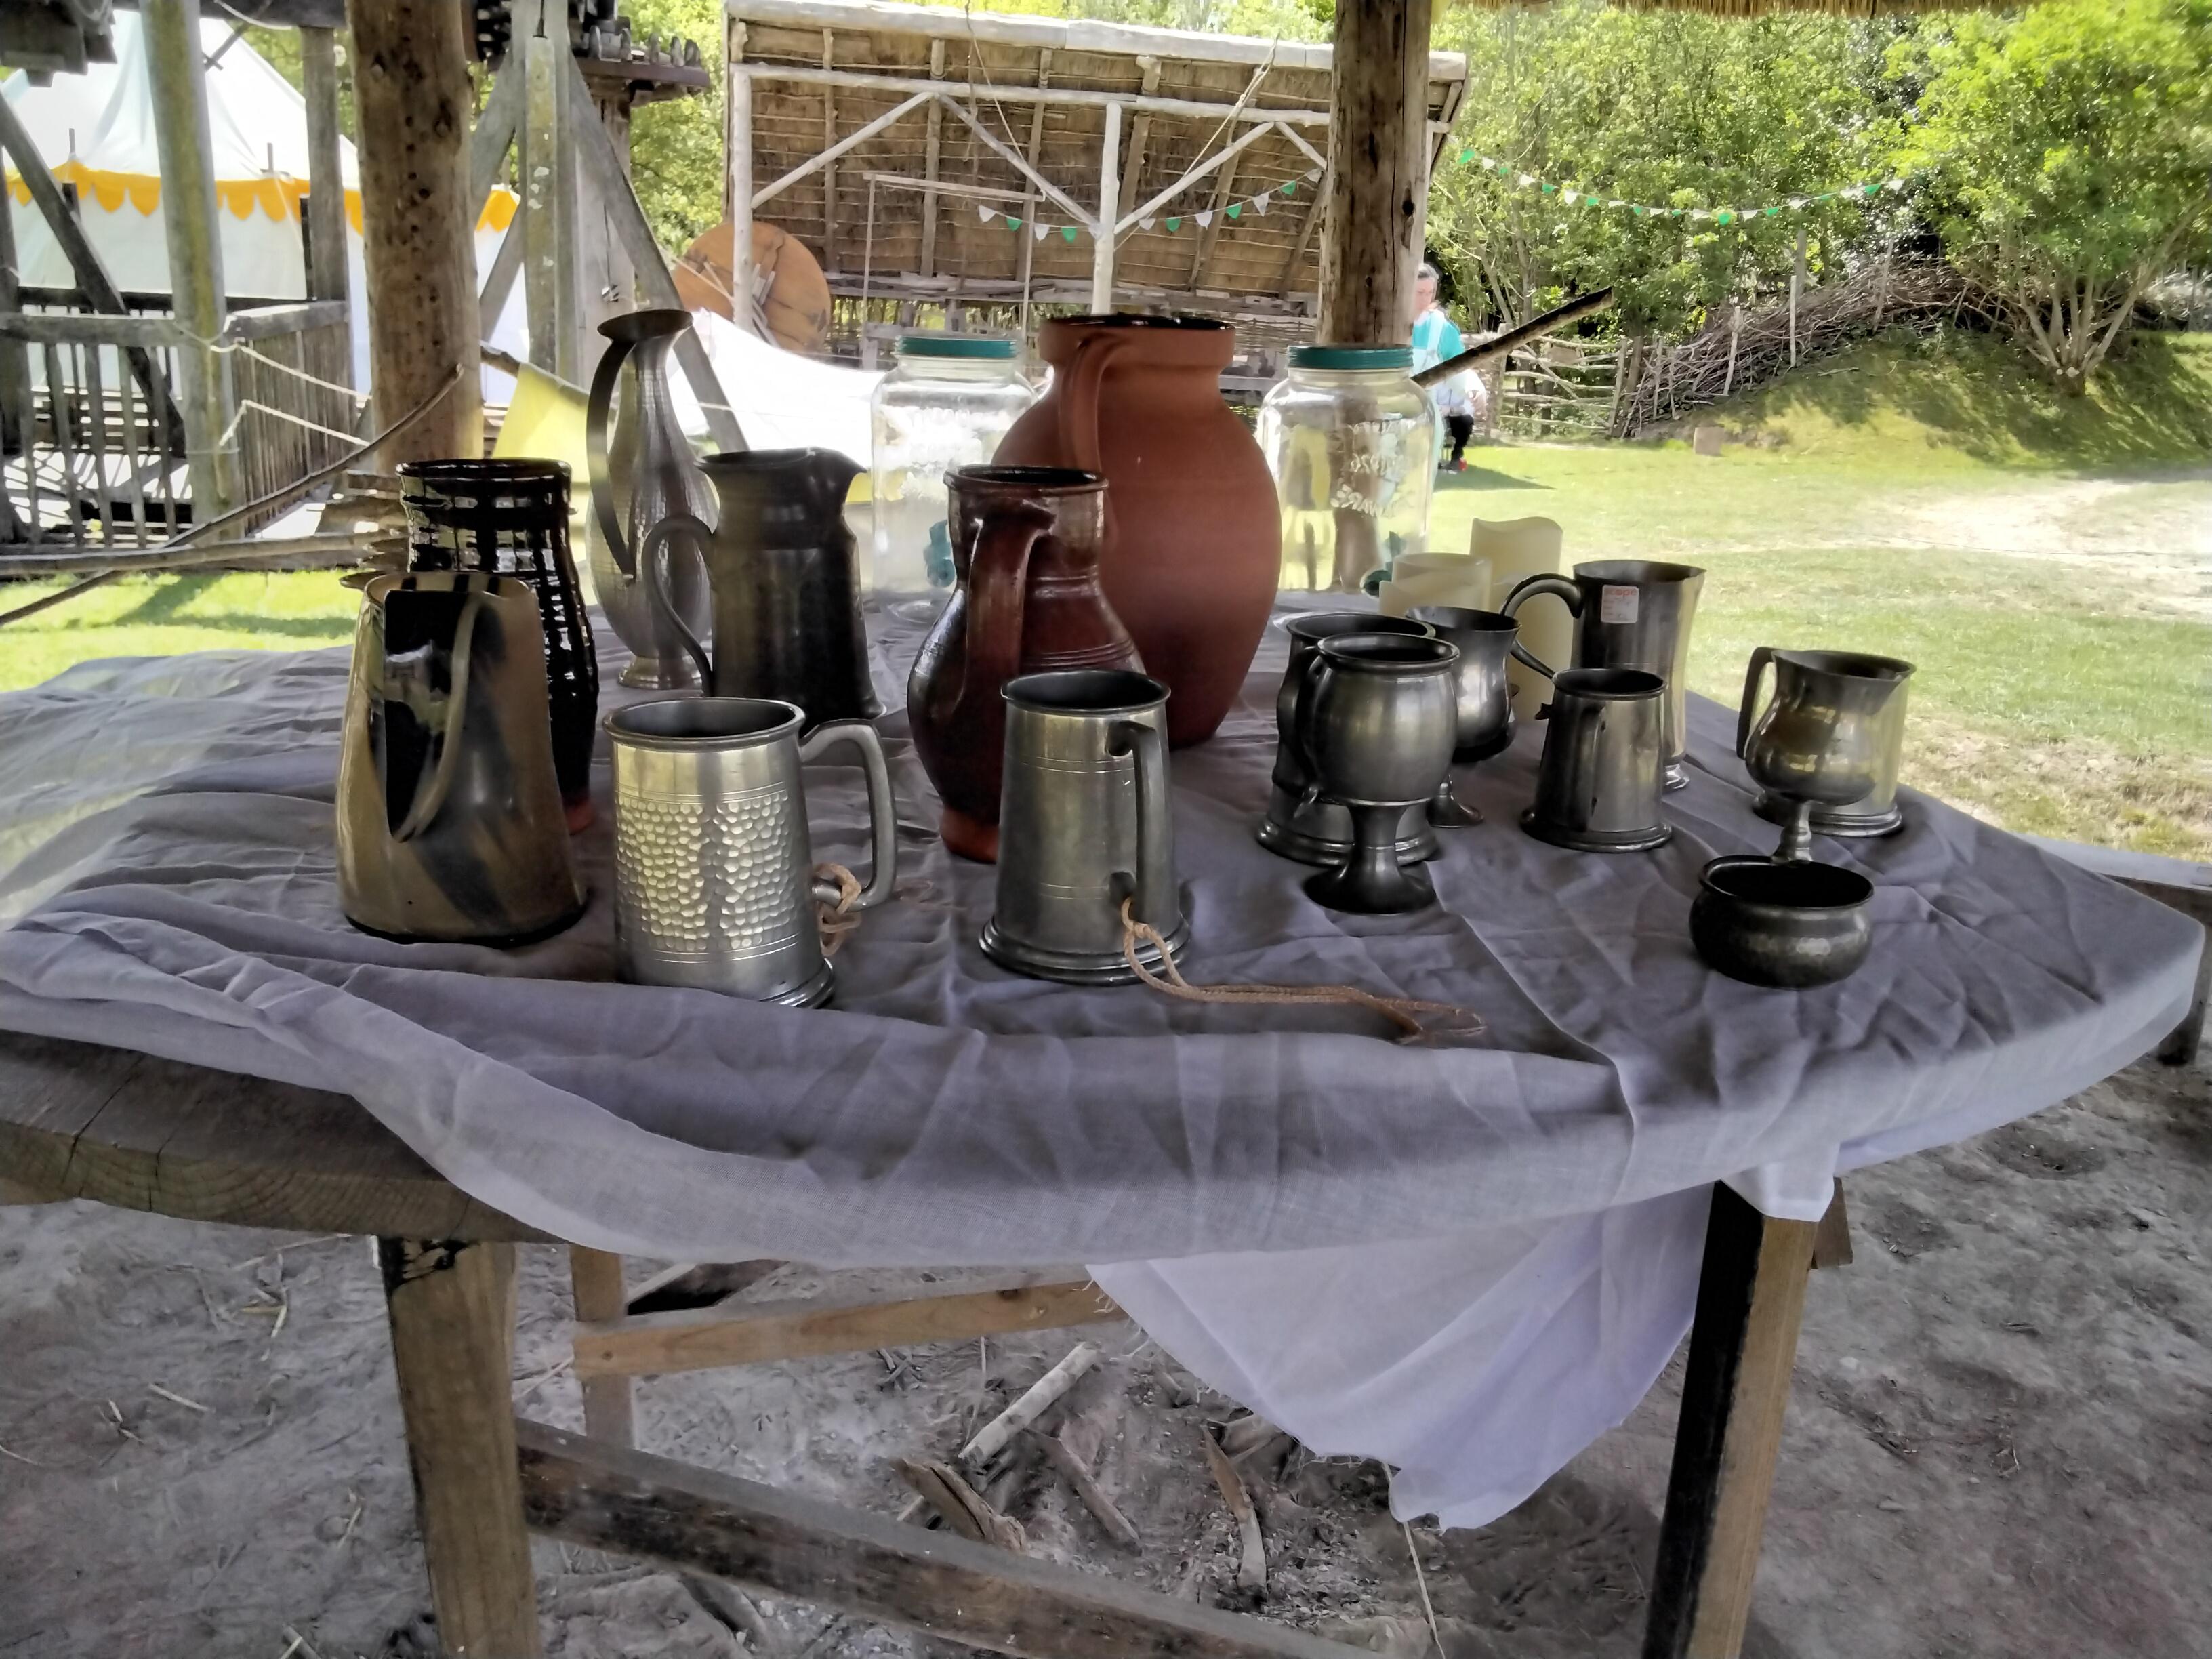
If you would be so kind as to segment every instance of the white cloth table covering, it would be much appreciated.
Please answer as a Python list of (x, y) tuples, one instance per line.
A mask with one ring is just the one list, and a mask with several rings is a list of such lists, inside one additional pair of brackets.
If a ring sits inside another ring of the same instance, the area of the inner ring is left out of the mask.
[[(1876, 880), (1874, 952), (1852, 980), (1806, 994), (1754, 989), (1712, 975), (1691, 953), (1686, 917), (1705, 859), (1772, 846), (1714, 706), (1693, 705), (1690, 786), (1668, 800), (1674, 841), (1649, 855), (1577, 856), (1522, 834), (1541, 728), (1462, 781), (1490, 822), (1444, 835), (1437, 909), (1401, 919), (1339, 916), (1303, 897), (1304, 870), (1257, 848), (1284, 639), (1273, 629), (1238, 708), (1213, 742), (1172, 758), (1194, 980), (1331, 981), (1473, 1006), (1491, 1024), (1481, 1040), (1400, 1047), (1355, 1010), (1193, 1006), (1137, 988), (1077, 990), (1013, 977), (980, 955), (993, 873), (947, 855), (899, 713), (882, 721), (902, 804), (902, 897), (872, 913), (839, 954), (836, 1007), (799, 1013), (690, 992), (611, 984), (605, 752), (599, 825), (579, 842), (593, 903), (566, 934), (521, 951), (393, 944), (351, 930), (336, 904), (331, 812), (347, 653), (229, 654), (84, 665), (0, 708), (0, 1027), (92, 1041), (349, 1093), (471, 1194), (554, 1234), (605, 1250), (684, 1261), (783, 1256), (827, 1265), (1092, 1263), (1103, 1286), (1190, 1368), (1325, 1452), (1362, 1452), (1398, 1465), (1398, 1510), (1475, 1525), (1510, 1507), (1641, 1397), (1689, 1323), (1710, 1183), (1728, 1178), (1771, 1215), (1817, 1218), (1835, 1173), (1986, 1129), (2057, 1101), (2131, 1061), (2172, 1029), (2189, 1001), (2200, 930), (2164, 908), (1917, 794), (1899, 836), (1820, 847)], [(817, 856), (866, 860), (857, 771), (810, 769)], [(872, 615), (879, 687), (896, 710), (918, 633)]]

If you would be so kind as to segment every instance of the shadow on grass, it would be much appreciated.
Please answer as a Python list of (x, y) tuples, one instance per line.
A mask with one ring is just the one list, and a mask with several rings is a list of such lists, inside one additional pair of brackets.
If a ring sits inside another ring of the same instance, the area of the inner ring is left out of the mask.
[(88, 626), (112, 628), (137, 627), (169, 627), (228, 634), (248, 634), (277, 639), (334, 642), (350, 635), (355, 624), (352, 617), (284, 616), (228, 611), (189, 612), (188, 608), (221, 577), (186, 578), (162, 583), (149, 589), (139, 602), (120, 615)]
[(1993, 336), (1948, 331), (1931, 337), (1896, 331), (1839, 358), (1806, 367), (1718, 413), (1749, 427), (1808, 412), (1844, 428), (1861, 427), (1886, 412), (1902, 416), (1929, 429), (1931, 437), (1987, 464), (2107, 470), (2212, 461), (2212, 353), (2188, 337), (2138, 332), (2100, 370), (2085, 395), (2069, 398), (2057, 392), (2021, 348)]
[(1458, 473), (1439, 473), (1436, 487), (1439, 492), (1509, 489), (1548, 490), (1552, 486), (1470, 464), (1465, 471)]

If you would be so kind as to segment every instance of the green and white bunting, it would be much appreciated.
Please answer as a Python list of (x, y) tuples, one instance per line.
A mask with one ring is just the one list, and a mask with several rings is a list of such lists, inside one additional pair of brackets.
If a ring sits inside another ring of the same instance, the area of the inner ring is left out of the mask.
[(1731, 226), (1761, 218), (1777, 218), (1817, 204), (1838, 200), (1867, 200), (1887, 192), (1902, 191), (1908, 180), (1902, 176), (1856, 184), (1835, 191), (1793, 197), (1770, 205), (1750, 207), (1686, 207), (1635, 203), (1584, 188), (1548, 181), (1469, 148), (1457, 153), (1460, 164), (1473, 164), (1506, 180), (1511, 187), (1534, 191), (1540, 196), (1556, 196), (1565, 205), (1626, 212), (1634, 216), (1680, 219)]
[[(1200, 230), (1211, 228), (1218, 217), (1240, 223), (1247, 213), (1263, 217), (1279, 199), (1297, 197), (1302, 180), (1291, 179), (1216, 210), (1211, 209), (1189, 214), (1146, 216), (1138, 221), (1137, 229), (1146, 232), (1162, 230), (1170, 234), (1178, 234), (1186, 222), (1194, 223)], [(980, 222), (987, 227), (997, 220), (1010, 230), (1019, 231), (1026, 224), (1035, 240), (1041, 243), (1055, 232), (1071, 245), (1089, 230), (1087, 226), (1048, 224), (1008, 213), (988, 203), (975, 204)], [(1318, 168), (1308, 171), (1303, 182), (1310, 185), (1321, 178)]]

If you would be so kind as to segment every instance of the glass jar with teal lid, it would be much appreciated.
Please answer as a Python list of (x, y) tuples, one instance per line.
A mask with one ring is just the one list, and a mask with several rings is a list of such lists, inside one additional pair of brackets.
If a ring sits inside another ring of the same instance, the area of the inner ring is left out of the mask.
[(946, 333), (910, 333), (901, 337), (896, 365), (877, 386), (872, 402), (872, 586), (879, 600), (907, 620), (926, 620), (942, 607), (954, 583), (947, 531), (948, 474), (962, 466), (988, 463), (1014, 420), (1036, 399), (1037, 389), (1022, 374), (1018, 343), (1011, 339)]
[(1410, 347), (1310, 345), (1291, 350), (1286, 377), (1267, 394), (1257, 422), (1257, 437), (1275, 478), (1281, 526), (1284, 588), (1351, 592), (1371, 571), (1389, 568), (1401, 555), (1424, 550), (1434, 476), (1437, 420), (1428, 394), (1413, 380)]

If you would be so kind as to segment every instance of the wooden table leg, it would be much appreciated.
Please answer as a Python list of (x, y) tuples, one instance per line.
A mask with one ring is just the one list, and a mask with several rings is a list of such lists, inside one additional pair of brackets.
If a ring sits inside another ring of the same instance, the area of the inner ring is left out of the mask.
[[(626, 1314), (627, 1298), (622, 1256), (572, 1245), (569, 1251), (574, 1316), (579, 1322), (619, 1320)], [(633, 1383), (628, 1376), (589, 1376), (580, 1379), (586, 1435), (628, 1448), (635, 1444)]]
[(514, 1246), (498, 1243), (454, 1243), (380, 1239), (378, 1243), (406, 1437), (441, 1650), (456, 1659), (538, 1659), (543, 1649), (520, 1482), (510, 1379), (516, 1310)]
[(1736, 1659), (1745, 1632), (1818, 1224), (1767, 1218), (1725, 1185), (1715, 1186), (1644, 1645), (1644, 1659)]

